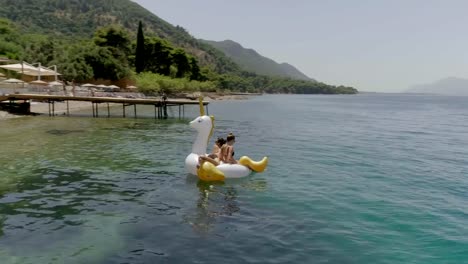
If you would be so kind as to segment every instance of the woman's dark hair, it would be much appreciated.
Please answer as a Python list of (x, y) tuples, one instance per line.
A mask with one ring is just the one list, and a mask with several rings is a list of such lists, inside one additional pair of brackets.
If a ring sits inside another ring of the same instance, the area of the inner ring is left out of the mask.
[(233, 132), (229, 133), (226, 139), (226, 141), (236, 140), (235, 139), (235, 137), (233, 133), (231, 133)]
[(226, 143), (226, 140), (224, 138), (220, 137), (219, 136), (215, 143), (220, 147)]

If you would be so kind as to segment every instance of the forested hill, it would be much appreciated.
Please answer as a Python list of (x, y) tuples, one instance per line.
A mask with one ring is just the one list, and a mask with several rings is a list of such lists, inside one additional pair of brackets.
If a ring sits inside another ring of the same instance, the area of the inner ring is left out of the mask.
[(239, 67), (222, 53), (210, 46), (199, 41), (187, 33), (185, 29), (179, 26), (174, 26), (160, 18), (138, 4), (128, 0), (0, 0), (0, 17), (7, 18), (21, 26), (22, 30), (31, 33), (38, 33), (77, 38), (90, 38), (98, 28), (112, 24), (117, 24), (136, 34), (139, 21), (145, 25), (145, 32), (167, 40), (176, 45), (183, 48), (197, 58), (201, 65), (211, 65), (219, 73), (239, 71)]
[[(173, 26), (131, 0), (0, 0), (0, 56), (32, 62), (39, 62), (45, 65), (56, 65), (65, 80), (86, 81), (104, 81), (128, 83), (137, 81), (140, 87), (146, 86), (155, 92), (179, 89), (255, 92), (284, 93), (354, 94), (358, 91), (351, 87), (330, 85), (314, 81), (293, 79), (282, 76), (268, 76), (245, 70), (221, 51), (206, 43), (196, 39), (180, 26)], [(137, 32), (141, 32), (141, 45), (138, 50)], [(139, 65), (138, 54), (144, 59), (144, 63)], [(138, 30), (141, 21), (143, 31)], [(137, 64), (142, 67), (140, 71), (136, 69)]]
[(282, 63), (280, 64), (269, 58), (263, 56), (253, 49), (247, 49), (237, 42), (230, 40), (218, 41), (202, 40), (225, 53), (229, 57), (242, 67), (245, 70), (254, 72), (258, 74), (272, 76), (282, 76), (300, 80), (305, 80), (314, 81), (310, 78), (293, 66), (287, 63)]

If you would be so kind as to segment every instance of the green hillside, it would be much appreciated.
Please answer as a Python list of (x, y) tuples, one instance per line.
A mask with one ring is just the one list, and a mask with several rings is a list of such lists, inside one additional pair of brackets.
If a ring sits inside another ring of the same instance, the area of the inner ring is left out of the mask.
[(167, 40), (176, 45), (183, 48), (196, 57), (202, 65), (211, 66), (218, 72), (227, 72), (238, 71), (239, 67), (220, 52), (205, 44), (198, 41), (189, 34), (181, 26), (174, 26), (156, 16), (138, 4), (128, 0), (0, 0), (0, 17), (7, 18), (19, 25), (24, 32), (33, 33), (39, 33), (57, 36), (80, 38), (90, 38), (99, 27), (111, 25), (119, 25), (135, 33), (140, 20), (145, 26), (145, 32)]
[(238, 43), (231, 40), (218, 41), (202, 40), (204, 42), (209, 44), (225, 53), (230, 58), (244, 69), (258, 74), (270, 76), (281, 76), (301, 80), (307, 80), (314, 81), (310, 78), (290, 64), (284, 63), (280, 64), (269, 58), (263, 56), (254, 50), (245, 48)]
[[(32, 62), (40, 62), (44, 65), (57, 65), (66, 80), (85, 81), (90, 80), (113, 81), (111, 82), (135, 80), (154, 91), (168, 91), (176, 89), (226, 90), (250, 92), (293, 93), (322, 93), (326, 94), (345, 93), (357, 93), (356, 89), (343, 86), (333, 86), (322, 83), (304, 80), (295, 80), (281, 76), (268, 76), (246, 71), (221, 51), (208, 44), (198, 40), (189, 34), (181, 26), (174, 26), (158, 17), (139, 5), (129, 0), (0, 0), (0, 56)], [(137, 29), (141, 20), (144, 30), (144, 55), (146, 62), (143, 75), (135, 74), (135, 53)]]

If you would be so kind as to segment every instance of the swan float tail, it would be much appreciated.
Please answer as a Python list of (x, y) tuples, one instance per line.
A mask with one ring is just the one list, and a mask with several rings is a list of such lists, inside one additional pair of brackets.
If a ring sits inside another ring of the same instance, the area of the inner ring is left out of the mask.
[(199, 179), (205, 181), (223, 181), (225, 180), (225, 176), (223, 172), (218, 169), (215, 165), (209, 162), (203, 162), (197, 170), (197, 174)]
[(262, 160), (258, 161), (254, 161), (250, 158), (247, 156), (242, 156), (239, 160), (239, 164), (243, 165), (247, 167), (256, 172), (263, 172), (267, 166), (268, 162), (268, 157), (264, 157)]

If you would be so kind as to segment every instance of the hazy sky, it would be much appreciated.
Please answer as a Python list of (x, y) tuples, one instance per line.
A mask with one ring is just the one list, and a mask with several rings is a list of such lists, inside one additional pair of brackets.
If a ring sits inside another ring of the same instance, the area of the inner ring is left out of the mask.
[(462, 0), (277, 0), (133, 0), (173, 25), (183, 26), (193, 37), (218, 41), (228, 39), (234, 40), (245, 47), (254, 49), (262, 55), (280, 62), (288, 62), (310, 77), (329, 84), (340, 84), (353, 86), (362, 91), (375, 91), (396, 92), (404, 90), (411, 85), (431, 82), (450, 76), (468, 78), (468, 1)]

